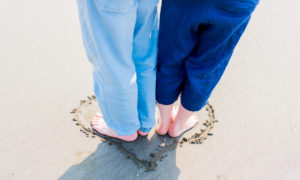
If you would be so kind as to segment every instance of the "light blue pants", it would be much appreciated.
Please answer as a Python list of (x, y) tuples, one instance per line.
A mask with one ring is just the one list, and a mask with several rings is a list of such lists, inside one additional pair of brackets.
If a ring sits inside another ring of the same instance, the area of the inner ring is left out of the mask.
[(94, 89), (97, 100), (105, 121), (109, 127), (116, 131), (117, 135), (129, 135), (133, 134), (139, 129), (147, 131), (155, 125), (155, 97), (156, 75), (157, 53), (158, 26), (157, 7), (157, 0), (77, 0), (79, 12), (79, 17), (82, 31), (83, 41), (89, 61), (93, 64)]

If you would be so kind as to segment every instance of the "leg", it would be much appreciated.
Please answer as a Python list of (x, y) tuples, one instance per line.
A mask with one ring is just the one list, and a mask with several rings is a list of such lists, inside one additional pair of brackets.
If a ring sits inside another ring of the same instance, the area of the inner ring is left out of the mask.
[(137, 132), (141, 135), (147, 135), (148, 133), (155, 124), (155, 97), (156, 75), (157, 53), (158, 27), (157, 8), (157, 4), (158, 0), (138, 0), (137, 18), (135, 26), (133, 44), (133, 58), (137, 75), (138, 97), (138, 114), (141, 126), (140, 130)]
[[(96, 97), (106, 125), (118, 136), (131, 135), (135, 136), (137, 130), (140, 126), (137, 109), (137, 90), (135, 66), (132, 57), (132, 48), (134, 28), (136, 22), (137, 0), (88, 0), (84, 1), (78, 0), (79, 14), (82, 30), (84, 44), (90, 61), (93, 65), (94, 88)], [(98, 123), (94, 123), (95, 129), (103, 133), (107, 131), (101, 131), (101, 126), (96, 127)], [(99, 116), (95, 118), (100, 121)], [(99, 122), (98, 124), (104, 124)]]
[[(163, 135), (167, 133), (173, 117), (173, 111), (174, 113), (173, 105), (182, 90), (184, 81), (186, 77), (184, 65), (184, 59), (192, 50), (197, 41), (194, 35), (189, 32), (192, 31), (188, 28), (190, 25), (189, 17), (187, 16), (188, 10), (186, 3), (172, 0), (164, 0), (162, 3), (159, 38), (158, 47), (158, 61), (156, 95), (157, 102), (159, 103), (160, 118), (157, 127), (157, 134)], [(201, 13), (201, 8), (199, 10)]]
[(169, 128), (170, 125), (172, 120), (173, 120), (174, 104), (168, 105), (158, 104), (159, 111), (160, 113), (160, 117), (158, 121), (156, 132), (160, 135), (164, 135), (168, 132)]
[[(198, 111), (205, 105), (210, 95), (222, 76), (229, 61), (234, 49), (245, 29), (250, 19), (251, 14), (255, 7), (256, 3), (248, 3), (253, 1), (251, 0), (242, 1), (240, 0), (235, 0), (231, 1), (221, 1), (217, 3), (211, 3), (207, 15), (207, 25), (197, 27), (202, 31), (198, 38), (200, 40), (190, 55), (186, 58), (185, 65), (187, 76), (182, 93), (181, 104), (187, 109), (191, 111)], [(233, 2), (239, 2), (241, 3), (234, 4)], [(193, 10), (197, 13), (197, 8)]]
[(169, 128), (168, 133), (171, 137), (177, 137), (179, 136), (186, 131), (192, 128), (198, 123), (198, 119), (194, 112), (186, 109), (180, 104), (178, 108), (177, 113), (174, 115), (172, 123)]
[[(161, 23), (161, 32), (159, 44), (159, 53), (157, 91), (157, 97), (158, 101), (169, 103), (173, 101), (177, 98), (176, 93), (173, 95), (175, 89), (178, 94), (182, 91), (181, 104), (177, 113), (175, 116), (173, 124), (170, 128), (169, 134), (174, 137), (178, 136), (188, 129), (193, 127), (197, 121), (193, 116), (193, 111), (198, 111), (204, 106), (213, 89), (222, 75), (229, 60), (234, 48), (246, 26), (249, 20), (251, 14), (256, 4), (253, 0), (247, 0), (242, 3), (238, 0), (226, 1), (188, 1), (175, 0), (172, 4), (164, 3), (162, 9), (161, 20), (169, 16), (180, 14), (181, 17), (169, 18), (165, 23)], [(175, 42), (172, 42), (178, 49), (171, 46), (160, 46), (161, 42), (163, 43), (163, 39), (169, 37), (173, 32), (177, 32)], [(174, 12), (167, 12), (170, 14), (165, 15), (163, 10), (168, 8), (177, 10)], [(183, 26), (172, 26), (173, 21), (178, 20)], [(177, 62), (174, 55), (186, 55), (181, 57)], [(183, 72), (185, 76), (183, 80), (177, 77)], [(171, 70), (178, 67), (178, 71), (173, 74)], [(165, 26), (168, 33), (162, 33)], [(180, 9), (185, 9), (185, 12), (179, 12)], [(166, 59), (166, 54), (171, 54)], [(180, 29), (179, 33), (175, 29)], [(183, 62), (180, 66), (178, 62)], [(171, 60), (167, 59), (172, 56)], [(182, 52), (189, 52), (187, 54)]]
[[(231, 4), (226, 4), (230, 11), (235, 8), (238, 8), (232, 12), (238, 14), (230, 14), (227, 16), (220, 12), (228, 9), (222, 5), (221, 11), (218, 2), (213, 6), (211, 7), (207, 18), (210, 24), (207, 26), (199, 26), (199, 28), (203, 28), (199, 37), (199, 42), (190, 55), (186, 58), (185, 65), (187, 76), (182, 93), (181, 106), (181, 111), (179, 110), (175, 117), (174, 122), (169, 131), (169, 136), (176, 137), (180, 135), (185, 131), (195, 126), (198, 120), (193, 115), (194, 111), (200, 110), (205, 104), (212, 91), (220, 79), (229, 61), (234, 49), (245, 29), (249, 21), (251, 13), (255, 6), (255, 4), (248, 9), (243, 9), (247, 6), (242, 6), (242, 9)], [(223, 14), (221, 16), (217, 14)]]

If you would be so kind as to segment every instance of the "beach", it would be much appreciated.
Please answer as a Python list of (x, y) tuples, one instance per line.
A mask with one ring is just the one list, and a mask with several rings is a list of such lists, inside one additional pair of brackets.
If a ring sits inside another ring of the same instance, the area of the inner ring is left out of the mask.
[[(74, 119), (73, 109), (80, 107), (80, 100), (88, 100), (93, 93), (92, 66), (88, 61), (82, 44), (76, 2), (71, 0), (61, 1), (56, 0), (46, 1), (30, 0), (26, 1), (0, 1), (0, 53), (1, 57), (0, 74), (0, 180), (35, 180), (46, 179), (75, 180), (79, 179), (106, 180), (122, 179), (171, 180), (200, 180), (249, 180), (300, 180), (300, 98), (299, 94), (300, 86), (300, 34), (300, 2), (295, 0), (283, 1), (261, 1), (253, 15), (247, 29), (237, 46), (226, 71), (209, 100), (216, 120), (209, 136), (201, 143), (179, 142), (183, 139), (179, 139), (175, 146), (162, 153), (155, 169), (149, 170), (136, 164), (128, 154), (135, 153), (139, 159), (151, 159), (151, 153), (161, 146), (165, 138), (171, 143), (171, 138), (157, 136), (153, 131), (148, 138), (139, 138), (137, 142), (119, 146), (92, 135), (81, 132)], [(211, 117), (205, 107), (199, 115), (200, 121), (198, 127), (182, 137), (188, 138), (208, 127), (202, 124)], [(84, 121), (93, 117), (84, 113), (77, 120)], [(87, 110), (92, 106), (87, 104)]]

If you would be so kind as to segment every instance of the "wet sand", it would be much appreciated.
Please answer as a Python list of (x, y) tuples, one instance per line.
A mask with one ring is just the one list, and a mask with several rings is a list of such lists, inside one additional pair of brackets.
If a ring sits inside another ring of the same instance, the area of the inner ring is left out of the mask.
[[(164, 142), (164, 138), (152, 133), (149, 138), (139, 138), (137, 143), (123, 144), (124, 153), (118, 146), (100, 141), (98, 137), (86, 137), (75, 124), (70, 110), (79, 106), (79, 101), (92, 94), (93, 89), (91, 67), (87, 59), (82, 45), (75, 1), (45, 1), (30, 0), (24, 1), (0, 1), (0, 62), (0, 123), (0, 179), (10, 180), (71, 179), (121, 179), (125, 180), (138, 179), (181, 179), (222, 179), (295, 180), (300, 178), (300, 110), (300, 98), (299, 94), (300, 84), (299, 58), (300, 30), (300, 2), (295, 0), (283, 1), (262, 1), (255, 13), (230, 62), (227, 70), (209, 100), (219, 121), (212, 130), (213, 136), (209, 136), (200, 144), (183, 143), (181, 148), (179, 141), (175, 148), (164, 153), (163, 159), (158, 161), (155, 170), (146, 171), (144, 167), (138, 167), (131, 158), (147, 159), (158, 157), (155, 153), (151, 155)], [(202, 121), (197, 128), (201, 129), (209, 114), (204, 108), (199, 116)], [(196, 133), (196, 129), (184, 135), (187, 140)]]

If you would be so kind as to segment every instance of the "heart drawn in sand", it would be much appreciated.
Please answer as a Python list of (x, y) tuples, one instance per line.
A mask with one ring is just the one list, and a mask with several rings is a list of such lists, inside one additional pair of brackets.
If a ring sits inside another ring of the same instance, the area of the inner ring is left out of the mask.
[[(183, 135), (177, 138), (172, 138), (167, 135), (163, 136), (160, 136), (155, 133), (155, 129), (154, 127), (147, 137), (139, 137), (136, 141), (132, 142), (126, 142), (113, 138), (108, 137), (100, 134), (92, 129), (91, 122), (96, 112), (100, 112), (96, 101), (96, 97), (94, 95), (88, 96), (86, 100), (81, 100), (79, 107), (75, 108), (71, 112), (74, 116), (73, 120), (77, 126), (79, 126), (82, 133), (86, 135), (87, 138), (96, 138), (103, 142), (106, 142), (110, 145), (115, 145), (125, 156), (133, 161), (138, 167), (142, 167), (146, 170), (155, 170), (158, 165), (158, 162), (163, 160), (167, 155), (167, 152), (173, 150), (178, 146), (181, 147), (185, 144), (202, 144), (205, 139), (209, 136), (213, 135), (211, 131), (214, 126), (214, 123), (218, 122), (215, 117), (213, 106), (208, 103), (204, 109), (206, 110), (206, 114), (202, 109), (202, 117), (207, 117), (203, 124), (198, 123), (192, 132), (189, 137)], [(146, 148), (139, 148), (139, 150), (135, 150), (137, 146)]]

